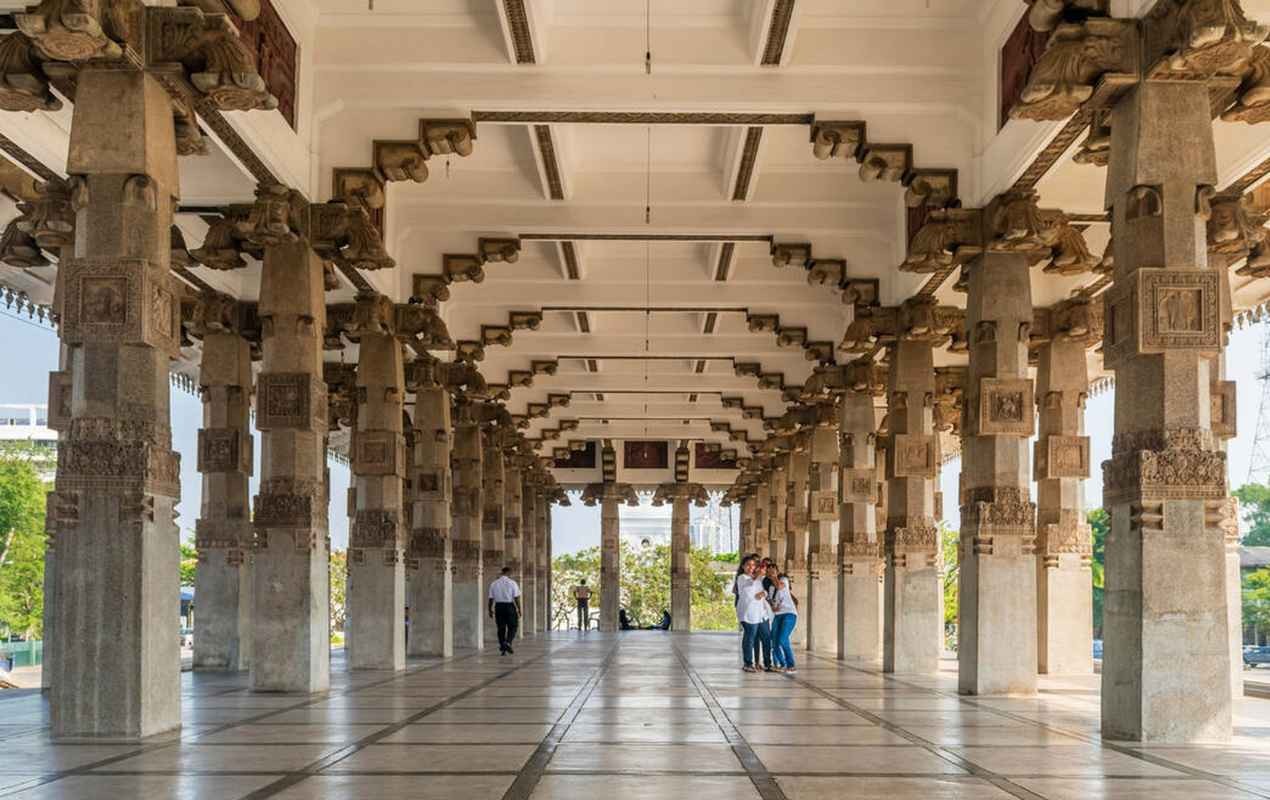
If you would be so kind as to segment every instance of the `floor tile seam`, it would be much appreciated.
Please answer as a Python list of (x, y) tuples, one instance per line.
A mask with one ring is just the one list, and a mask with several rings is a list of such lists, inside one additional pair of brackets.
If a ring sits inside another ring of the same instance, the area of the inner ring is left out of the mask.
[(884, 680), (911, 687), (920, 688), (942, 697), (955, 698), (959, 703), (980, 711), (1033, 726), (1048, 731), (1057, 733), (1115, 752), (1128, 756), (1152, 765), (1176, 771), (1270, 800), (1270, 790), (1251, 787), (1223, 775), (1181, 764), (1106, 740), (1029, 718), (985, 704), (973, 698), (944, 690), (922, 687), (887, 674), (838, 661), (816, 653), (808, 653), (813, 657), (836, 665), (841, 669), (847, 669), (867, 674), (880, 675)]
[[(386, 726), (307, 765), (303, 769), (245, 795), (241, 800), (261, 800), (272, 797), (314, 775), (320, 774), (368, 746), (396, 733), (408, 725), (467, 697), (479, 690), (544, 659), (554, 650), (569, 646), (567, 642), (552, 648), (532, 658), (470, 687), (403, 720)], [(477, 650), (476, 654), (481, 654), (483, 650)]]
[(584, 708), (598, 685), (615, 661), (622, 643), (620, 638), (614, 638), (603, 658), (574, 696), (569, 705), (539, 743), (536, 749), (522, 766), (516, 777), (503, 794), (503, 800), (529, 800), (560, 745)]
[(1043, 797), (984, 767), (912, 732), (900, 725), (859, 707), (844, 699), (836, 697), (800, 676), (786, 675), (787, 680), (804, 686), (820, 693), (845, 709), (873, 722), (883, 729), (907, 739), (943, 761), (968, 773), (987, 781), (1003, 791), (1020, 800), (1044, 800)]
[(732, 748), (734, 753), (762, 800), (789, 800), (783, 790), (722, 706), (708, 684), (693, 667), (689, 659), (677, 643), (672, 640), (671, 645), (673, 654), (705, 704), (709, 713)]
[[(140, 747), (128, 752), (66, 770), (45, 775), (36, 781), (18, 788), (6, 786), (0, 796), (9, 796), (68, 777), (88, 775), (98, 768), (169, 747), (198, 742), (200, 738), (226, 732), (242, 726), (253, 724), (276, 714), (288, 713), (330, 698), (347, 696), (364, 689), (385, 685), (394, 681), (480, 656), (483, 651), (477, 650), (467, 654), (409, 668), (402, 674), (332, 692), (317, 693), (309, 699), (291, 706), (281, 707), (268, 714), (257, 715), (197, 732), (194, 736), (184, 737)], [(109, 742), (94, 742), (88, 741), (77, 744), (109, 745)], [(382, 729), (383, 725), (379, 723), (366, 723), (367, 727)], [(547, 649), (547, 654), (557, 648)]]

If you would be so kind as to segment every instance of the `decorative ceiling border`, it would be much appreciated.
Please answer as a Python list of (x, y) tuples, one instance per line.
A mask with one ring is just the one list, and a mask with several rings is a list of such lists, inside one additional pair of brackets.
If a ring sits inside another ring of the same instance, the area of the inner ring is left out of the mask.
[(503, 0), (503, 6), (510, 30), (510, 35), (517, 64), (536, 64), (536, 59), (531, 37), (528, 18), (523, 0)]
[(777, 0), (774, 6), (768, 29), (768, 35), (761, 62), (761, 66), (779, 66), (782, 60), (787, 42), (793, 12), (796, 0)]
[(564, 200), (563, 182), (553, 139), (549, 125), (534, 125), (534, 133), (541, 155), (550, 197), (553, 200)]
[(731, 199), (735, 202), (746, 201), (749, 196), (759, 149), (762, 139), (764, 129), (760, 126), (752, 126), (747, 129), (735, 185)]
[(519, 239), (523, 241), (558, 241), (563, 242), (591, 240), (596, 241), (672, 241), (695, 242), (721, 242), (726, 243), (751, 242), (772, 243), (775, 238), (771, 235), (690, 234), (642, 234), (608, 233), (554, 232), (547, 233), (519, 233)]
[(524, 124), (541, 124), (564, 123), (587, 124), (753, 126), (778, 125), (810, 125), (814, 119), (814, 114), (805, 113), (672, 112), (549, 111), (518, 110), (514, 111), (478, 111), (472, 111), (472, 122)]

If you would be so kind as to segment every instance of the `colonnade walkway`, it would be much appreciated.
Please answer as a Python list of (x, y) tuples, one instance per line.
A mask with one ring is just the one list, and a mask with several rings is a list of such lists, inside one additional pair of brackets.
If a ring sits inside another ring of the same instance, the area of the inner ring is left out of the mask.
[(575, 632), (524, 640), (508, 658), (489, 651), (411, 663), (405, 673), (345, 672), (337, 655), (330, 692), (310, 696), (251, 694), (246, 675), (184, 674), (184, 727), (180, 735), (142, 745), (50, 744), (46, 702), (38, 693), (0, 699), (0, 795), (28, 798), (442, 798), (537, 798), (769, 800), (1009, 798), (1209, 800), (1270, 796), (1270, 701), (1247, 698), (1236, 701), (1236, 739), (1215, 747), (1105, 744), (1098, 739), (1098, 678), (1043, 678), (1037, 698), (963, 698), (955, 695), (956, 675), (892, 676), (806, 655), (798, 676), (741, 673), (736, 665), (737, 636), (648, 632), (579, 635)]

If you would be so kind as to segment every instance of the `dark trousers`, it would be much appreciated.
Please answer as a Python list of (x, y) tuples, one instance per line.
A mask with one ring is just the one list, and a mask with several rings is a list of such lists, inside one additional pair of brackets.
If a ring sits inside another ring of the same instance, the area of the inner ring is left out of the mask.
[(743, 629), (742, 654), (746, 666), (755, 666), (759, 660), (759, 654), (761, 649), (763, 666), (767, 668), (772, 668), (770, 623), (765, 620), (759, 623), (741, 623)]
[(510, 648), (512, 642), (517, 635), (519, 618), (515, 603), (495, 603), (494, 612), (500, 651), (505, 651)]
[(585, 631), (589, 629), (589, 601), (578, 601), (577, 605), (578, 623), (579, 630)]

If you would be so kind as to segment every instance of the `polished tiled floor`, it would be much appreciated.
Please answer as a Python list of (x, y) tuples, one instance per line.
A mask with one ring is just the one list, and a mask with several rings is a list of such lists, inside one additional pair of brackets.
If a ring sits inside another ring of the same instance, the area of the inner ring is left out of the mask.
[(514, 657), (472, 653), (443, 662), (413, 662), (404, 674), (342, 672), (338, 657), (332, 691), (312, 697), (250, 694), (244, 676), (184, 675), (184, 730), (147, 745), (52, 744), (47, 741), (47, 707), (39, 694), (0, 696), (0, 796), (28, 798), (273, 798), (550, 799), (829, 800), (948, 800), (968, 798), (1220, 800), (1270, 796), (1270, 700), (1240, 700), (1235, 740), (1227, 745), (1207, 747), (1138, 747), (1100, 742), (1097, 735), (1098, 678), (1044, 679), (1037, 698), (958, 698), (951, 670), (936, 676), (886, 676), (819, 658), (806, 658), (797, 677), (741, 673), (736, 667), (736, 636), (633, 632), (619, 636), (563, 634), (523, 642)]

